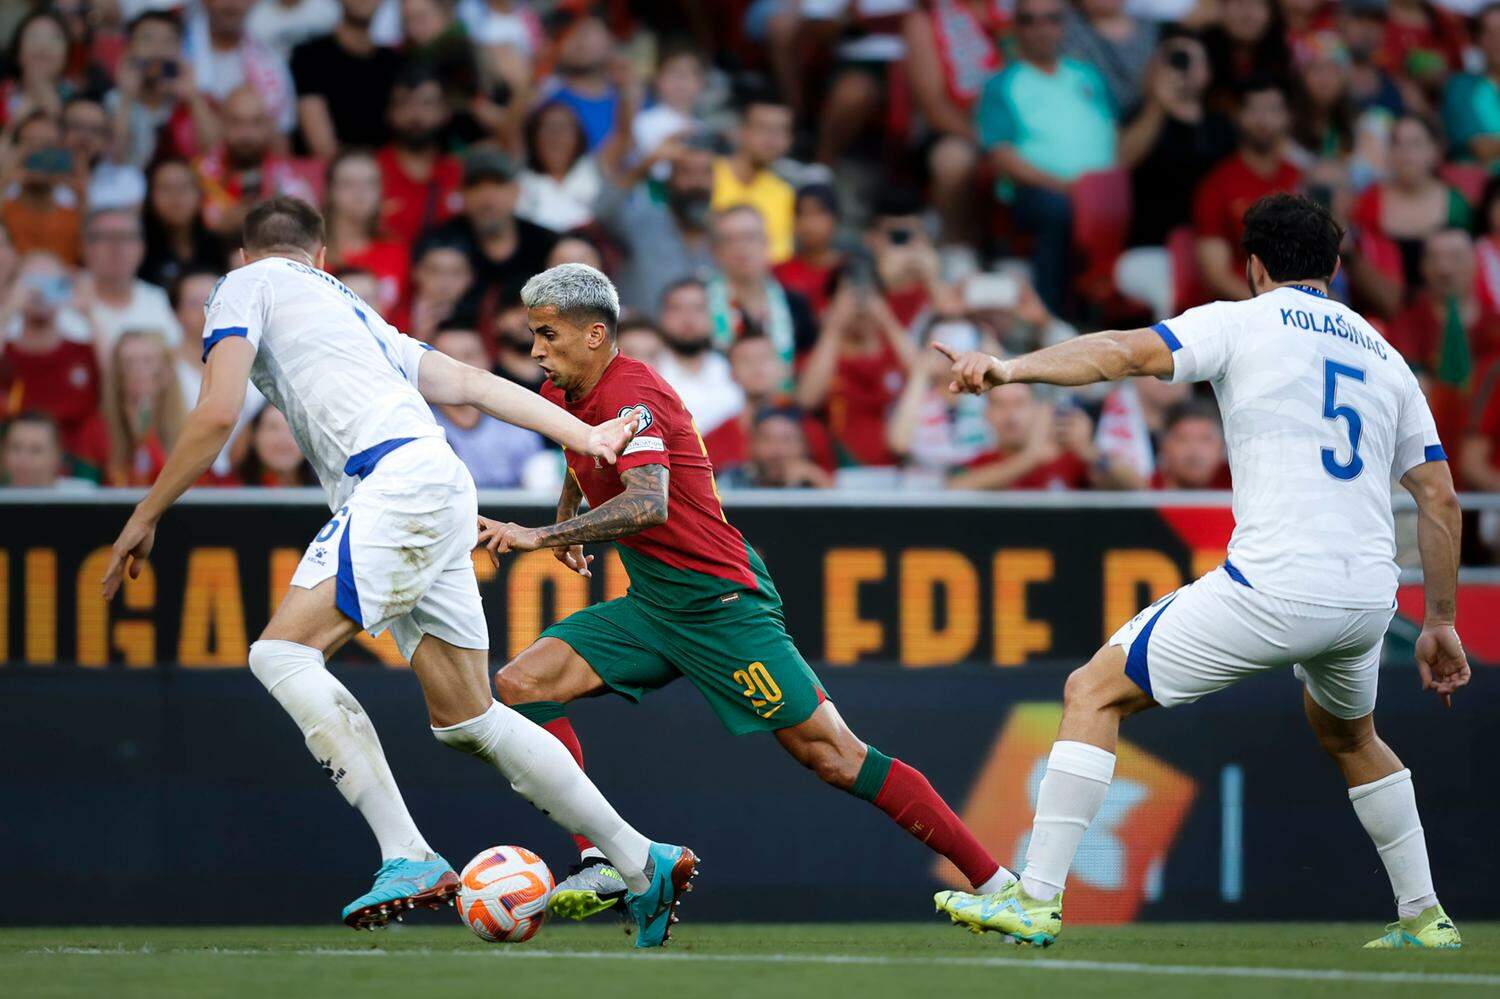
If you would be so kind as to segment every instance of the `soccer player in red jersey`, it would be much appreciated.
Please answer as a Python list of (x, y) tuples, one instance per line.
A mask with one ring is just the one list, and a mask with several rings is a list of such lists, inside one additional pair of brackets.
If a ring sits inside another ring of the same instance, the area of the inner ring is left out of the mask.
[[(929, 847), (950, 859), (974, 886), (1009, 884), (1015, 877), (994, 860), (919, 771), (863, 742), (849, 729), (785, 630), (781, 600), (760, 558), (723, 514), (706, 450), (680, 398), (650, 366), (619, 353), (614, 342), (619, 300), (607, 277), (584, 264), (564, 264), (532, 277), (523, 290), (536, 359), (549, 378), (542, 394), (591, 425), (634, 412), (640, 429), (612, 466), (571, 451), (556, 524), (536, 529), (481, 519), (481, 540), (494, 554), (548, 548), (574, 572), (591, 575), (583, 544), (615, 540), (631, 583), (626, 596), (585, 608), (551, 627), (495, 676), (500, 700), (552, 732), (583, 763), (580, 743), (563, 711), (574, 698), (610, 691), (634, 700), (684, 675), (699, 689), (726, 728), (736, 734), (771, 731), (792, 756), (828, 783), (871, 802)], [(583, 861), (553, 895), (552, 912), (580, 919), (607, 908), (624, 895), (624, 884), (587, 840), (579, 840)], [(591, 509), (576, 512), (585, 497)]]

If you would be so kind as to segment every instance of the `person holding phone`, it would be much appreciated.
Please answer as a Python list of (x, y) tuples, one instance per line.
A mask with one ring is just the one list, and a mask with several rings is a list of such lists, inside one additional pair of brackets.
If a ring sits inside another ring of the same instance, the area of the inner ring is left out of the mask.
[(220, 128), (215, 110), (197, 86), (191, 63), (180, 58), (184, 38), (178, 18), (164, 11), (147, 10), (128, 24), (126, 50), (115, 74), (116, 88), (105, 96), (105, 108), (112, 116), (116, 143), (115, 158), (145, 170), (159, 155), (188, 158), (217, 144)]
[(62, 144), (61, 132), (55, 119), (37, 110), (19, 123), (15, 131), (14, 163), (16, 184), (15, 192), (0, 204), (0, 220), (5, 226), (18, 253), (42, 250), (54, 254), (67, 265), (77, 265), (80, 252), (80, 219), (74, 194), (69, 185), (73, 172), (73, 156)]

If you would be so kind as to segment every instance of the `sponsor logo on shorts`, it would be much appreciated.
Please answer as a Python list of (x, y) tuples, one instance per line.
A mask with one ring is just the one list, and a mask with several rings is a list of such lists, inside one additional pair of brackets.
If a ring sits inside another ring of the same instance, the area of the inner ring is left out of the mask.
[(307, 557), (310, 562), (321, 566), (326, 564), (327, 549), (320, 545), (310, 550)]

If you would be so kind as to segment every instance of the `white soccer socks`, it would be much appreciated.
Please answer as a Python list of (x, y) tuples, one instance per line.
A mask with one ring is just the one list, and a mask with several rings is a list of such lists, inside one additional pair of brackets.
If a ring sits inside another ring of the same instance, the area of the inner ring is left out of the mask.
[(346, 800), (360, 811), (378, 840), (383, 859), (429, 860), (436, 856), (415, 825), (391, 773), (373, 725), (353, 695), (325, 668), (324, 657), (318, 650), (292, 642), (261, 639), (250, 646), (248, 661), (253, 673), (294, 720), (303, 734), (308, 748)]
[(1409, 918), (1438, 903), (1431, 876), (1424, 834), (1417, 808), (1409, 769), (1404, 769), (1379, 780), (1348, 789), (1349, 796), (1358, 818), (1376, 846), (1391, 882), (1400, 918)]
[(1036, 900), (1051, 900), (1063, 889), (1067, 874), (1084, 833), (1103, 803), (1113, 774), (1115, 754), (1090, 744), (1073, 741), (1058, 741), (1052, 747), (1046, 771), (1039, 789), (1033, 827), (1021, 880), (1023, 891)]
[(584, 835), (603, 851), (633, 892), (644, 892), (651, 882), (643, 874), (651, 843), (622, 819), (576, 763), (566, 747), (551, 734), (510, 708), (494, 701), (483, 714), (453, 726), (432, 728), (434, 736), (448, 745), (487, 761), (502, 773), (513, 789), (569, 831)]

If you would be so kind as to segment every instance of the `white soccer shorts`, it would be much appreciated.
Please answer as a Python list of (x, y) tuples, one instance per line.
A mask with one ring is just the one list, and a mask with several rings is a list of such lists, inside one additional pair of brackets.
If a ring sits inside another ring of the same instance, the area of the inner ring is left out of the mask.
[(310, 589), (336, 575), (336, 606), (375, 636), (390, 627), (403, 657), (409, 661), (424, 633), (458, 647), (488, 650), (489, 639), (471, 556), (477, 542), (477, 496), (471, 475), (443, 438), (423, 438), (406, 443), (385, 455), (309, 545), (292, 579), (292, 585)]
[(1382, 641), (1395, 609), (1348, 609), (1307, 604), (1260, 593), (1225, 565), (1149, 605), (1111, 637), (1107, 643), (1127, 650), (1126, 674), (1164, 708), (1191, 702), (1254, 674), (1291, 666), (1316, 703), (1335, 716), (1349, 721), (1370, 714), (1375, 706)]

